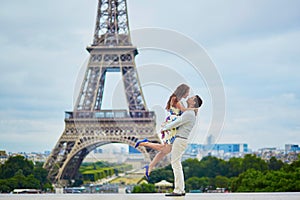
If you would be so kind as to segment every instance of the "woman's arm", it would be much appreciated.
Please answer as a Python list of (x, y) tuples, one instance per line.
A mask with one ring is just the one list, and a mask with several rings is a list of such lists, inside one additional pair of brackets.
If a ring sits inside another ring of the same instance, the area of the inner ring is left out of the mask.
[(187, 108), (179, 101), (178, 103), (177, 101), (176, 108), (180, 109), (181, 112), (183, 112), (187, 110), (189, 108)]
[(180, 102), (179, 101), (176, 105), (177, 108), (181, 110), (181, 112), (183, 112), (187, 110), (192, 110), (196, 112), (198, 111), (198, 108), (187, 108)]

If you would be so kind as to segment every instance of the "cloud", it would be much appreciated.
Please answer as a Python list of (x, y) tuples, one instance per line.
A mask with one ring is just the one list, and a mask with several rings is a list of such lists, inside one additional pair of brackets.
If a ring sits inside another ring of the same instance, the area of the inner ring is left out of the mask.
[(176, 1), (167, 0), (163, 2), (156, 0), (150, 2), (144, 1), (128, 1), (130, 14), (130, 22), (132, 28), (143, 27), (162, 27), (179, 31), (188, 35), (200, 42), (206, 45), (217, 44), (226, 41), (238, 38), (252, 38), (261, 35), (268, 35), (280, 32), (284, 30), (289, 30), (299, 26), (299, 19), (300, 15), (297, 8), (300, 6), (298, 1), (294, 0), (287, 2), (269, 0), (263, 1), (256, 0), (248, 1), (242, 1), (230, 0), (225, 2), (221, 0), (205, 1), (192, 0), (187, 3)]
[[(184, 2), (167, 0), (163, 1), (128, 0), (130, 29), (145, 27), (160, 27), (175, 30), (191, 38), (204, 47), (217, 66), (225, 85), (226, 95), (226, 121), (220, 141), (233, 143), (238, 142), (249, 143), (251, 147), (276, 146), (282, 147), (286, 143), (299, 143), (299, 88), (299, 56), (300, 14), (298, 10), (300, 2), (296, 0), (286, 2), (269, 0), (263, 1), (255, 0), (243, 1), (229, 0), (225, 2), (220, 0), (209, 1), (195, 0)], [(97, 1), (37, 1), (29, 0), (27, 1), (2, 1), (0, 9), (0, 23), (1, 27), (0, 38), (0, 127), (1, 147), (11, 151), (15, 149), (29, 151), (51, 149), (62, 132), (64, 111), (72, 109), (74, 89), (78, 71), (88, 55), (85, 49), (92, 41), (96, 15)], [(137, 58), (138, 64), (153, 63), (175, 68), (174, 71), (190, 81), (195, 93), (200, 93), (207, 104), (202, 109), (199, 125), (200, 138), (195, 138), (196, 141), (203, 141), (210, 122), (211, 114), (210, 96), (204, 82), (194, 82), (202, 77), (193, 78), (194, 72), (189, 65), (173, 55), (163, 54), (145, 58), (145, 54), (142, 50)], [(152, 93), (156, 87), (147, 85), (145, 89), (146, 101), (158, 110), (159, 97), (165, 94), (167, 99), (167, 90)], [(191, 47), (189, 55), (194, 53)], [(25, 140), (26, 144), (18, 142)]]
[(6, 150), (16, 152), (33, 151), (38, 152), (42, 152), (45, 150), (49, 150), (53, 148), (60, 134), (53, 130), (61, 130), (60, 133), (62, 133), (64, 124), (62, 120), (58, 117), (54, 119), (45, 119), (35, 120), (37, 119), (31, 120), (30, 117), (27, 120), (26, 118), (20, 119), (12, 119), (6, 120), (4, 119), (0, 120), (1, 142), (1, 148)]
[(246, 96), (242, 96), (234, 93), (238, 92), (238, 90), (227, 89), (228, 99), (228, 104), (225, 125), (220, 142), (228, 142), (234, 138), (234, 141), (242, 143), (248, 143), (252, 149), (256, 149), (268, 146), (280, 147), (283, 148), (283, 145), (287, 143), (300, 143), (299, 128), (299, 120), (300, 115), (299, 108), (300, 99), (293, 93), (272, 94), (268, 97), (257, 97), (249, 98)]
[(286, 32), (278, 35), (273, 35), (266, 37), (260, 37), (250, 40), (243, 40), (229, 41), (225, 44), (221, 44), (210, 49), (210, 52), (223, 77), (226, 87), (231, 87), (238, 88), (241, 94), (255, 99), (254, 95), (259, 97), (262, 96), (271, 95), (274, 93), (278, 93), (291, 92), (298, 93), (299, 89), (299, 83), (298, 75), (300, 72), (298, 65), (300, 62), (299, 56), (300, 50), (298, 47), (300, 43), (298, 39), (300, 36), (300, 30), (290, 32)]

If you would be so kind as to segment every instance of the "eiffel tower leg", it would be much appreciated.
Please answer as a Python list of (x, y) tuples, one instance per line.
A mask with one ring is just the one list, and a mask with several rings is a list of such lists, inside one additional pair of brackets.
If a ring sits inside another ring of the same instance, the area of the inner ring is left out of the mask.
[[(127, 144), (133, 147), (135, 146), (137, 140), (145, 136), (154, 142), (158, 142), (156, 135), (152, 135), (155, 130), (155, 120), (149, 120), (132, 121), (131, 118), (124, 120), (124, 118), (118, 119), (114, 118), (109, 121), (106, 119), (66, 119), (65, 130), (56, 145), (44, 166), (49, 172), (49, 179), (55, 183), (60, 182), (65, 179), (70, 180), (75, 178), (78, 172), (80, 165), (85, 157), (94, 149), (102, 145), (110, 143), (120, 143)], [(153, 149), (142, 147), (137, 148), (144, 156), (144, 162), (149, 163), (156, 153)]]

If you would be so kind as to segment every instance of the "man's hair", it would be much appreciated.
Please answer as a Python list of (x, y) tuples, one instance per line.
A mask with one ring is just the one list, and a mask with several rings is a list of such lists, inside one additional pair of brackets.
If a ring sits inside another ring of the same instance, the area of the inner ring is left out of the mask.
[(195, 108), (197, 108), (201, 107), (201, 106), (203, 102), (201, 98), (197, 95), (195, 95), (196, 99), (195, 97)]

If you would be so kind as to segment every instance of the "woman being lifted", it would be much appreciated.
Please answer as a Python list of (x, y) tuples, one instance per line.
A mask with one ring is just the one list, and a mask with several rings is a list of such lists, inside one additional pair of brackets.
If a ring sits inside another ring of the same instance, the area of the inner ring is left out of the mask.
[[(174, 141), (176, 137), (176, 128), (175, 128), (171, 130), (161, 131), (160, 136), (160, 138), (162, 142), (161, 144), (151, 142), (146, 138), (142, 140), (138, 140), (135, 146), (135, 148), (142, 146), (149, 147), (159, 151), (149, 165), (147, 165), (144, 167), (146, 170), (145, 174), (148, 180), (151, 171), (160, 160), (169, 153), (170, 153), (172, 148), (172, 144)], [(182, 104), (181, 100), (189, 95), (190, 88), (189, 86), (185, 84), (180, 84), (176, 89), (172, 95), (170, 96), (166, 106), (166, 110), (167, 110), (169, 114), (166, 119), (162, 126), (166, 123), (173, 121), (185, 111), (191, 108), (187, 108)]]

